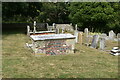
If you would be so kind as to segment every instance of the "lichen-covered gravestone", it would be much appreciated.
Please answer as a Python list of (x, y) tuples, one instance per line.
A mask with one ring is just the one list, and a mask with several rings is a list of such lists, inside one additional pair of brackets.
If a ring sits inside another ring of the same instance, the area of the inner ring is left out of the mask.
[(99, 35), (94, 35), (93, 38), (91, 46), (93, 48), (97, 48), (99, 37)]
[(105, 38), (101, 37), (100, 40), (100, 49), (103, 50), (104, 50), (105, 46)]
[(114, 40), (116, 34), (113, 32), (113, 31), (112, 29), (109, 33), (109, 38), (110, 40)]

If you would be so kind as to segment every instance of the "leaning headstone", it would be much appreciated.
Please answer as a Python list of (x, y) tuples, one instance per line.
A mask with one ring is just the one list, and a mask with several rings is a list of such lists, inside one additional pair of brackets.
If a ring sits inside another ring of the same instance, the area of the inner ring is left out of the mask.
[(105, 38), (100, 38), (100, 49), (103, 50), (104, 50), (105, 46)]
[(109, 38), (110, 40), (114, 40), (115, 36), (115, 34), (112, 29), (109, 33)]
[(99, 37), (99, 35), (94, 35), (93, 38), (92, 42), (91, 47), (96, 48), (97, 48)]
[(76, 38), (75, 37), (75, 42), (78, 43), (78, 31), (76, 31), (75, 30), (74, 35)]
[(82, 45), (82, 38), (83, 32), (79, 32), (78, 35), (78, 43)]

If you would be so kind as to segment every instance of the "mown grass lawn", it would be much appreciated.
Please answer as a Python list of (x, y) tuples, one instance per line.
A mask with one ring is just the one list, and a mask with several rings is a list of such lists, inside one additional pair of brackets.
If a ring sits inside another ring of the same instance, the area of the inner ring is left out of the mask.
[[(17, 31), (15, 32), (3, 32), (3, 38), (2, 36), (3, 42), (2, 50), (3, 48), (2, 55), (2, 67), (3, 73), (2, 71), (3, 78), (117, 78), (118, 76), (118, 56), (113, 56), (109, 54), (106, 54), (109, 52), (106, 52), (91, 48), (84, 46), (85, 45), (76, 44), (76, 50), (75, 54), (66, 55), (50, 56), (43, 56), (35, 57), (27, 47), (26, 49), (25, 43), (29, 41), (29, 38), (24, 34)], [(117, 46), (117, 42), (108, 42), (111, 44), (107, 44), (108, 48), (109, 49), (113, 47), (113, 46)]]

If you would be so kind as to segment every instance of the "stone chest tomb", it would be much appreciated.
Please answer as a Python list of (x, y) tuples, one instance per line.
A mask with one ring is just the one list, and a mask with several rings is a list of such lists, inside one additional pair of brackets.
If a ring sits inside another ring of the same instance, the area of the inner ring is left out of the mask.
[(31, 35), (30, 37), (32, 41), (32, 47), (31, 47), (34, 52), (35, 55), (54, 55), (67, 54), (74, 53), (75, 40), (75, 36), (74, 36), (71, 34), (49, 34), (47, 35)]

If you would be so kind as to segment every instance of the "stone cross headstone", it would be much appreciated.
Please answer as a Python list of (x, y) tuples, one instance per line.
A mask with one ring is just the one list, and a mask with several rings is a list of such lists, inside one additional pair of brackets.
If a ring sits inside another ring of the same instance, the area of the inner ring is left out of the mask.
[(94, 35), (93, 38), (92, 42), (91, 47), (96, 48), (97, 48), (99, 37), (99, 35)]
[(102, 38), (101, 36), (100, 41), (100, 49), (103, 50), (104, 50), (105, 46), (105, 38)]
[(83, 32), (79, 32), (78, 35), (78, 44), (79, 42), (81, 46), (82, 44), (82, 36)]
[(115, 34), (112, 29), (110, 32), (109, 30), (109, 38), (110, 40), (114, 40), (115, 36)]
[(76, 31), (75, 30), (74, 35), (76, 38), (75, 37), (75, 42), (78, 43), (78, 31)]

